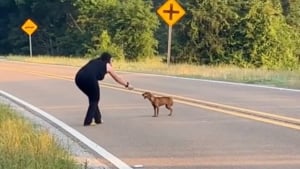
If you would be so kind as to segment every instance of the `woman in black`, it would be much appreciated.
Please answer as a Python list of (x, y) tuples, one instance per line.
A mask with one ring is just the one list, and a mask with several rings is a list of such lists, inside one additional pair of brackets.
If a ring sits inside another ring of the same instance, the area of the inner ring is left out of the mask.
[(84, 126), (87, 126), (91, 124), (93, 119), (94, 119), (96, 124), (98, 124), (102, 123), (101, 114), (98, 105), (100, 98), (100, 90), (98, 82), (99, 80), (103, 80), (107, 72), (108, 73), (109, 73), (114, 80), (118, 83), (124, 86), (128, 89), (133, 89), (133, 87), (126, 81), (116, 74), (117, 73), (113, 70), (111, 62), (112, 62), (112, 56), (108, 53), (105, 52), (99, 57), (91, 60), (78, 71), (75, 78), (75, 82), (77, 86), (83, 93), (87, 95), (89, 101), (89, 105), (88, 108), (84, 122)]

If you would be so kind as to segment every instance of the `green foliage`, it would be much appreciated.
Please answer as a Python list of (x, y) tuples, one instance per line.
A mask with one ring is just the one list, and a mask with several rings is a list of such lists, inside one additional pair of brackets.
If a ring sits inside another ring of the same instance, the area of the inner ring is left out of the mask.
[(30, 18), (38, 25), (38, 29), (32, 36), (33, 54), (66, 55), (82, 54), (84, 52), (80, 46), (83, 38), (77, 38), (82, 35), (74, 25), (73, 17), (76, 17), (76, 9), (73, 8), (72, 0), (66, 1), (29, 0), (28, 1), (22, 0), (15, 1), (5, 0), (0, 3), (1, 18), (0, 19), (1, 26), (0, 45), (5, 48), (0, 50), (0, 53), (5, 54), (11, 53), (24, 54), (29, 54), (29, 48), (28, 35), (21, 30), (20, 28), (25, 21)]
[(283, 5), (283, 10), (285, 15), (287, 19), (287, 23), (292, 26), (295, 27), (300, 27), (300, 0), (281, 0)]
[(114, 11), (118, 4), (118, 0), (77, 0), (75, 4), (75, 6), (79, 11), (78, 22), (84, 32), (90, 39), (94, 36), (98, 36), (100, 31), (101, 32), (105, 30), (109, 30), (111, 20), (113, 19)]
[[(28, 36), (20, 28), (26, 19), (30, 18), (38, 24), (38, 30), (32, 35), (33, 54), (76, 56), (84, 55), (94, 56), (99, 54), (103, 51), (109, 51), (118, 57), (132, 61), (143, 60), (154, 55), (163, 55), (167, 52), (168, 26), (157, 16), (156, 11), (166, 0), (128, 0), (124, 1), (114, 0), (61, 0), (57, 1), (37, 0), (0, 0), (0, 47), (0, 54), (29, 54)], [(299, 68), (300, 54), (300, 0), (192, 0), (188, 1), (178, 0), (186, 11), (186, 16), (173, 26), (172, 41), (172, 60), (178, 62), (184, 62), (196, 64), (233, 64), (243, 67), (263, 67), (271, 69), (294, 69)]]
[(299, 66), (299, 62), (295, 53), (297, 48), (297, 39), (294, 37), (299, 37), (285, 21), (280, 1), (274, 0), (226, 1), (222, 0), (208, 1), (210, 0), (197, 0), (186, 3), (189, 9), (187, 19), (180, 26), (181, 34), (177, 37), (176, 41), (183, 41), (186, 43), (177, 43), (178, 47), (182, 49), (178, 56), (178, 60), (192, 63), (209, 64), (213, 64), (228, 63), (238, 65), (242, 67), (265, 67), (271, 69), (294, 69)]
[(87, 56), (89, 57), (93, 57), (97, 56), (102, 53), (104, 52), (108, 52), (112, 54), (114, 57), (114, 59), (121, 60), (119, 59), (124, 59), (124, 53), (122, 49), (115, 44), (111, 42), (111, 38), (108, 33), (107, 31), (103, 31), (100, 36), (101, 37), (96, 37), (91, 40), (93, 40), (94, 48), (89, 48), (88, 51)]
[(101, 32), (107, 30), (111, 37), (112, 43), (117, 45), (118, 47), (124, 51), (124, 55), (126, 59), (134, 60), (138, 60), (138, 58), (152, 56), (156, 53), (157, 42), (154, 37), (154, 32), (158, 25), (158, 20), (156, 15), (151, 12), (152, 7), (151, 3), (148, 3), (141, 0), (136, 1), (130, 0), (125, 2), (121, 2), (113, 0), (100, 0), (96, 1), (88, 0), (81, 1), (81, 0), (77, 2), (77, 6), (79, 6), (80, 12), (79, 20), (81, 24), (91, 39), (91, 42), (88, 42), (87, 46), (92, 46), (94, 37), (97, 36), (99, 31)]
[(299, 61), (300, 59), (300, 38), (299, 40), (300, 34), (300, 0), (281, 0), (283, 1), (285, 5), (283, 6), (283, 10), (286, 11), (285, 14), (287, 22), (292, 28), (294, 33), (295, 33), (294, 37), (297, 48), (295, 53)]
[(122, 46), (125, 52), (126, 58), (130, 60), (136, 60), (147, 57), (152, 57), (156, 53), (157, 43), (154, 37), (154, 32), (158, 27), (158, 19), (156, 15), (151, 12), (152, 5), (141, 0), (129, 0), (125, 2), (121, 2), (117, 11), (120, 11), (115, 16), (115, 20), (112, 24), (116, 31), (115, 32), (114, 41), (118, 44)]
[(269, 0), (262, 1), (258, 0), (257, 1), (253, 1), (242, 4), (245, 8), (246, 13), (245, 17), (240, 15), (239, 23), (235, 24), (232, 30), (229, 46), (228, 55), (233, 57), (231, 60), (232, 63), (245, 67), (252, 65), (255, 67), (265, 67), (271, 69), (277, 69), (288, 68), (292, 69), (297, 67), (297, 59), (294, 54), (296, 47), (292, 35), (293, 33), (291, 28), (286, 24), (281, 12), (282, 13), (281, 7), (277, 4)]
[(203, 64), (216, 64), (227, 60), (225, 53), (226, 38), (230, 29), (232, 24), (236, 21), (236, 14), (228, 7), (229, 5), (228, 1), (220, 0), (211, 1), (209, 0), (196, 0), (187, 3), (188, 14), (187, 15), (184, 23), (180, 24), (180, 39), (184, 38), (185, 43), (181, 44), (183, 50), (179, 54), (180, 60), (195, 63), (195, 62)]
[(18, 116), (15, 112), (6, 105), (0, 104), (0, 168), (15, 169), (20, 169), (18, 168), (27, 169), (79, 169), (79, 167), (72, 158), (65, 150), (61, 149), (54, 138), (46, 132), (36, 128), (23, 118)]

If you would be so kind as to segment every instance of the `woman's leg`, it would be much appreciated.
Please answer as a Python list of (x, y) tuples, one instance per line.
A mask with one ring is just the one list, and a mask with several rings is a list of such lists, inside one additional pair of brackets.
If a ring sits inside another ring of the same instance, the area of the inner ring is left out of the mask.
[(89, 104), (84, 122), (84, 126), (89, 125), (92, 123), (93, 118), (95, 118), (95, 122), (97, 123), (101, 123), (101, 114), (98, 107), (99, 100), (100, 94), (99, 85), (97, 80), (88, 79), (80, 80), (76, 79), (76, 83), (79, 88), (87, 95), (89, 102)]
[(95, 123), (100, 124), (101, 122), (101, 113), (98, 106), (99, 106), (100, 96), (100, 90), (99, 85), (97, 80), (97, 85), (95, 87), (95, 92), (94, 99), (95, 103), (94, 108), (94, 115), (93, 117), (95, 121)]
[(88, 108), (84, 122), (85, 127), (86, 125), (90, 125), (91, 124), (93, 119), (95, 116), (98, 104), (98, 102), (93, 101), (89, 101), (89, 105)]
[(101, 113), (98, 106), (99, 102), (97, 102), (96, 109), (94, 115), (95, 123), (99, 124), (102, 123), (101, 117)]
[(101, 114), (99, 110), (98, 103), (99, 105), (100, 91), (98, 81), (93, 81), (95, 82), (91, 82), (90, 86), (87, 91), (86, 93), (89, 99), (89, 105), (86, 116), (84, 123), (84, 125), (89, 125), (92, 121), (94, 117), (96, 123), (101, 123)]

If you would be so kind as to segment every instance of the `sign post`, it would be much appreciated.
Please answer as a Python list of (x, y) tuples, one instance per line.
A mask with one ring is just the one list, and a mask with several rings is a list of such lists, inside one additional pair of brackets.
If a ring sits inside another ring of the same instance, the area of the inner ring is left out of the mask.
[(23, 27), (21, 27), (23, 31), (29, 35), (29, 43), (30, 53), (30, 57), (32, 57), (32, 48), (31, 35), (36, 31), (38, 27), (31, 19), (27, 19), (23, 25), (21, 26)]
[(169, 66), (171, 54), (171, 49), (172, 31), (172, 26), (185, 15), (185, 11), (176, 0), (167, 0), (162, 6), (158, 8), (157, 12), (165, 22), (169, 25), (168, 38), (168, 48), (167, 63)]

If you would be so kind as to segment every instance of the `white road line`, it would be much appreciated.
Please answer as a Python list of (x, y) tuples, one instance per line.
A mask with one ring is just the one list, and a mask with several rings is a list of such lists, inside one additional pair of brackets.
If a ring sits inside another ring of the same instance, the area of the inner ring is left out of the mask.
[(133, 169), (122, 161), (97, 144), (86, 137), (77, 131), (58, 119), (44, 111), (20, 99), (8, 93), (1, 90), (0, 91), (0, 95), (1, 95), (12, 101), (13, 101), (19, 105), (20, 105), (33, 112), (37, 113), (50, 121), (56, 125), (57, 125), (67, 132), (93, 150), (100, 155), (113, 164), (119, 169)]
[(169, 78), (177, 79), (182, 80), (199, 81), (211, 83), (215, 83), (231, 85), (244, 86), (248, 87), (261, 88), (277, 90), (285, 91), (296, 92), (300, 92), (300, 89), (296, 89), (284, 88), (269, 86), (265, 85), (251, 84), (244, 83), (232, 82), (223, 81), (213, 80), (200, 79), (194, 78), (182, 77), (176, 76), (164, 75), (152, 74), (144, 73), (140, 73), (124, 71), (119, 71), (117, 72), (122, 72), (128, 74), (134, 74), (146, 76), (158, 77)]

